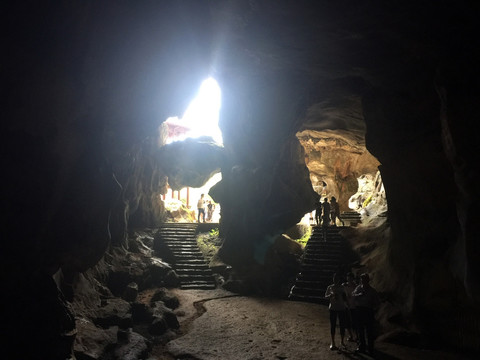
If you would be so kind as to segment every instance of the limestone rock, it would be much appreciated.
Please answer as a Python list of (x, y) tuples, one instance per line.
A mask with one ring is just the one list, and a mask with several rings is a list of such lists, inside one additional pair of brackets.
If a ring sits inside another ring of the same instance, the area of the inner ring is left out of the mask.
[(187, 186), (194, 187), (201, 187), (219, 170), (223, 162), (223, 148), (219, 146), (210, 138), (203, 137), (203, 138), (194, 139), (188, 138), (183, 141), (179, 141), (163, 146), (159, 151), (158, 158), (168, 178), (168, 182), (171, 188), (175, 190), (179, 190), (183, 187)]
[(178, 287), (180, 284), (180, 279), (177, 273), (173, 270), (169, 270), (166, 275), (164, 281), (164, 285), (167, 287)]
[(168, 308), (162, 301), (155, 301), (153, 305), (154, 313), (154, 317), (164, 318), (169, 328), (176, 329), (179, 327), (179, 323), (175, 314), (172, 310), (173, 309)]
[(135, 301), (135, 300), (138, 295), (138, 284), (134, 283), (136, 282), (132, 282), (128, 284), (123, 295), (123, 299), (129, 302), (131, 302)]
[(106, 299), (102, 301), (102, 306), (96, 310), (96, 318), (94, 319), (94, 323), (99, 326), (106, 328), (112, 326), (119, 326), (124, 328), (131, 326), (132, 321), (131, 316), (131, 305), (126, 301), (122, 299), (118, 298), (114, 298), (110, 299)]
[(178, 298), (174, 295), (168, 292), (168, 290), (164, 288), (159, 288), (161, 289), (157, 289), (150, 300), (152, 304), (156, 302), (156, 301), (160, 301), (164, 303), (167, 307), (171, 309), (175, 309), (179, 306), (179, 302)]
[(113, 352), (116, 358), (116, 359), (129, 360), (135, 360), (142, 359), (146, 357), (150, 348), (150, 344), (148, 342), (144, 337), (137, 333), (132, 331), (127, 331), (123, 337), (124, 340), (117, 343)]
[(151, 323), (151, 322), (153, 318), (153, 310), (149, 305), (139, 302), (136, 302), (132, 303), (132, 317), (133, 321), (135, 324), (144, 323)]
[(74, 352), (77, 358), (82, 358), (82, 357), (93, 360), (101, 359), (106, 352), (106, 349), (116, 344), (118, 327), (114, 326), (103, 329), (96, 326), (91, 322), (84, 318), (78, 318), (76, 321), (76, 325), (78, 332), (78, 334), (75, 339), (74, 346)]

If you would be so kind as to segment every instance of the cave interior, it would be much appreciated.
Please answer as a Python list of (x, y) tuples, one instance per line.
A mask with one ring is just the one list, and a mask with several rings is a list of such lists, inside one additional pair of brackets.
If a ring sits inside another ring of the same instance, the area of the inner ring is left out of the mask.
[[(464, 1), (366, 1), (194, 1), (157, 1), (93, 1), (53, 3), (6, 2), (2, 7), (4, 32), (2, 157), (6, 162), (1, 198), (5, 206), (2, 225), (2, 275), (10, 304), (4, 307), (2, 340), (18, 349), (35, 344), (36, 351), (67, 351), (58, 338), (72, 320), (68, 302), (74, 295), (53, 280), (61, 273), (63, 283), (72, 285), (97, 266), (113, 248), (128, 249), (128, 236), (133, 229), (158, 228), (165, 220), (165, 210), (159, 198), (170, 188), (202, 187), (213, 174), (220, 172), (223, 178), (208, 193), (221, 207), (220, 233), (225, 240), (217, 256), (238, 271), (256, 262), (255, 251), (296, 224), (314, 209), (320, 183), (324, 180), (344, 211), (349, 209), (350, 197), (356, 193), (360, 176), (380, 177), (389, 209), (372, 215), (371, 223), (348, 232), (353, 243), (369, 242), (376, 251), (362, 259), (376, 288), (388, 297), (388, 319), (463, 351), (480, 351), (480, 249), (477, 205), (478, 201), (479, 138), (475, 129), (479, 99), (479, 40), (474, 31), (480, 14), (476, 3)], [(202, 137), (166, 144), (165, 119), (182, 115), (204, 80), (213, 76), (222, 90), (219, 122), (224, 144)], [(11, 340), (9, 336), (26, 326), (38, 336)]]

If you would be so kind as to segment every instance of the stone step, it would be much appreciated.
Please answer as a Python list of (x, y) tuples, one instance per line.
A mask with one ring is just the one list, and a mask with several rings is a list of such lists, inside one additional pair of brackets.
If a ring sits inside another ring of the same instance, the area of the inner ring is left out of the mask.
[(171, 238), (167, 239), (162, 239), (163, 243), (164, 243), (167, 245), (172, 245), (172, 246), (184, 244), (187, 245), (196, 245), (197, 243), (195, 238), (191, 239), (185, 238), (179, 238), (177, 239)]
[(184, 275), (180, 276), (179, 274), (179, 278), (181, 285), (188, 284), (208, 284), (212, 283), (215, 284), (215, 278), (212, 276), (209, 277), (204, 275), (200, 276), (194, 276), (192, 275), (188, 276)]
[(343, 252), (346, 246), (346, 244), (329, 244), (328, 242), (314, 243), (308, 244), (308, 241), (307, 244), (305, 248), (305, 251), (312, 251), (319, 252), (317, 251), (330, 252)]
[(193, 228), (197, 228), (198, 224), (196, 223), (191, 223), (171, 222), (167, 222), (162, 224), (162, 228), (173, 227), (187, 228), (191, 227)]
[(161, 235), (161, 240), (166, 241), (172, 241), (170, 242), (179, 241), (196, 241), (196, 236), (195, 234), (183, 235), (179, 235), (168, 234), (164, 235)]
[(216, 284), (212, 282), (207, 282), (201, 283), (195, 282), (197, 283), (187, 283), (181, 284), (180, 288), (183, 289), (189, 289), (208, 290), (212, 290), (216, 288)]
[(166, 240), (173, 239), (171, 240), (180, 239), (195, 239), (196, 237), (197, 236), (193, 233), (185, 234), (172, 234), (168, 233), (166, 234), (159, 234), (162, 239)]
[(196, 232), (194, 231), (181, 231), (177, 230), (169, 231), (171, 230), (166, 231), (164, 230), (165, 231), (160, 231), (158, 234), (164, 237), (167, 236), (195, 236)]
[(163, 242), (169, 246), (175, 247), (182, 246), (198, 246), (196, 240), (197, 239), (188, 240), (190, 239), (174, 239), (170, 240), (167, 240)]
[(338, 262), (338, 260), (341, 256), (341, 253), (337, 254), (332, 254), (318, 253), (320, 254), (316, 254), (312, 255), (308, 254), (302, 257), (302, 261), (306, 263), (310, 263), (325, 262), (331, 262), (333, 261)]
[[(331, 280), (331, 276), (336, 272), (337, 268), (337, 266), (333, 267), (327, 267), (306, 267), (302, 268), (301, 269), (297, 275), (297, 278), (301, 277), (303, 279), (315, 279), (322, 278), (326, 275), (330, 275), (330, 282)], [(302, 263), (301, 267), (304, 265)]]
[(338, 267), (338, 263), (324, 264), (308, 264), (302, 263), (300, 266), (300, 272), (304, 273), (311, 272), (326, 272), (335, 271)]
[(302, 258), (302, 262), (306, 264), (316, 265), (327, 264), (338, 264), (342, 256), (341, 254), (326, 254), (320, 253), (319, 255), (313, 256), (309, 255), (305, 256)]
[(181, 267), (183, 268), (178, 268), (175, 270), (178, 275), (198, 275), (198, 276), (202, 275), (213, 276), (213, 272), (208, 267), (207, 269), (203, 268), (185, 268)]
[(197, 247), (197, 249), (193, 249), (186, 251), (181, 250), (183, 249), (177, 248), (172, 248), (171, 251), (175, 254), (182, 255), (182, 257), (186, 257), (187, 258), (193, 256), (202, 256), (203, 258), (203, 255)]
[(349, 243), (339, 234), (339, 231), (347, 227), (335, 227), (331, 226), (326, 228), (326, 241), (324, 241), (323, 234), (323, 228), (319, 227), (313, 227), (313, 232), (308, 242), (301, 260), (300, 270), (296, 277), (295, 283), (290, 292), (288, 299), (298, 301), (303, 301), (328, 304), (328, 300), (324, 296), (326, 289), (332, 282), (333, 275), (346, 261), (351, 262), (346, 255), (351, 251)]
[(326, 260), (336, 260), (340, 258), (342, 256), (343, 252), (327, 252), (319, 251), (317, 252), (311, 252), (307, 253), (302, 256), (303, 261), (320, 261), (321, 259)]
[(168, 241), (164, 242), (167, 246), (171, 247), (190, 246), (198, 247), (196, 241), (188, 241), (182, 240), (180, 241)]
[(179, 278), (181, 289), (215, 289), (216, 285), (215, 278), (198, 247), (196, 239), (197, 224), (193, 223), (167, 223), (158, 231), (158, 236), (169, 249), (172, 253), (175, 261), (173, 266)]
[(179, 259), (175, 264), (176, 267), (182, 267), (191, 265), (202, 264), (206, 266), (208, 266), (206, 263), (204, 258), (203, 257), (201, 258), (197, 258), (183, 259)]
[(186, 252), (199, 251), (198, 247), (194, 245), (190, 244), (191, 245), (171, 245), (167, 246), (173, 251), (184, 251)]

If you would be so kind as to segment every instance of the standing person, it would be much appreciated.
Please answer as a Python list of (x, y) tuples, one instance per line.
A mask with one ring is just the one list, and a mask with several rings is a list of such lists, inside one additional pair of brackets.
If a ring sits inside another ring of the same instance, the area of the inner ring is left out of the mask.
[(327, 227), (329, 226), (330, 220), (330, 205), (327, 198), (325, 198), (323, 203), (322, 204), (322, 231), (323, 239), (326, 243), (327, 231)]
[(215, 205), (211, 202), (213, 201), (208, 201), (207, 210), (207, 221), (210, 222), (212, 221), (213, 214), (215, 207)]
[(349, 336), (346, 341), (356, 342), (358, 339), (358, 331), (356, 307), (355, 299), (352, 295), (353, 292), (358, 285), (355, 280), (353, 273), (349, 272), (347, 275), (347, 281), (343, 284), (347, 297), (347, 307), (348, 305), (346, 320), (346, 326)]
[(329, 226), (330, 221), (330, 217), (331, 207), (328, 201), (328, 198), (324, 198), (324, 202), (322, 204), (322, 214), (323, 212), (322, 219), (322, 225), (325, 227)]
[(318, 227), (321, 223), (322, 209), (322, 204), (320, 200), (320, 198), (316, 204), (315, 213), (315, 218), (316, 224)]
[(330, 350), (338, 350), (335, 341), (336, 320), (338, 316), (340, 330), (341, 342), (341, 346), (345, 348), (344, 340), (345, 332), (346, 310), (346, 293), (344, 288), (341, 284), (340, 278), (335, 273), (333, 276), (333, 284), (329, 285), (326, 290), (325, 297), (329, 299), (330, 326), (331, 340)]
[[(373, 356), (374, 348), (374, 317), (375, 311), (379, 304), (380, 303), (377, 291), (372, 287), (370, 285), (370, 279), (368, 273), (363, 273), (360, 277), (360, 285), (358, 285), (352, 293), (352, 295), (355, 299), (356, 303), (358, 325), (359, 345), (357, 352), (365, 353), (368, 344), (368, 351), (371, 356)], [(367, 343), (365, 337), (365, 331), (368, 343)]]
[(340, 217), (340, 210), (339, 205), (334, 196), (332, 196), (331, 199), (330, 203), (331, 207), (330, 213), (331, 217), (331, 220), (333, 224), (333, 226), (336, 226), (336, 220), (337, 218), (341, 221), (343, 226), (344, 226), (344, 222)]
[(197, 203), (198, 217), (198, 218), (197, 222), (200, 223), (200, 219), (202, 216), (204, 224), (205, 222), (205, 207), (204, 194), (201, 194), (201, 196)]

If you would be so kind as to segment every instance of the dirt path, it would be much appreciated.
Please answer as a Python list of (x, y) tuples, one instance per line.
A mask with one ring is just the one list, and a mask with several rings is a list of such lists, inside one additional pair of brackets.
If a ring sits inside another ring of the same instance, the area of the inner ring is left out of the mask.
[[(332, 359), (364, 359), (354, 354), (356, 343), (347, 343), (347, 349), (342, 352), (329, 350), (330, 337), (329, 332), (328, 309), (322, 305), (273, 299), (243, 297), (221, 290), (208, 291), (175, 289), (174, 292), (179, 298), (181, 305), (177, 312), (181, 327), (179, 336), (162, 346), (158, 346), (152, 359), (163, 360), (181, 359), (200, 360), (243, 360), (286, 359), (291, 360)], [(417, 360), (450, 360), (467, 359), (454, 354), (416, 349), (392, 344), (378, 342), (376, 346), (378, 353), (375, 359), (392, 360), (400, 359)]]

